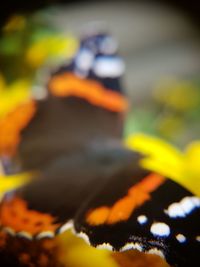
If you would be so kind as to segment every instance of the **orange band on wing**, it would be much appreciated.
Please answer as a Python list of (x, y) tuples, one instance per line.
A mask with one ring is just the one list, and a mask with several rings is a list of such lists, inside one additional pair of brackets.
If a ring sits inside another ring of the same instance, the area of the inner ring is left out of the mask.
[(140, 182), (129, 189), (127, 195), (122, 198), (115, 203), (112, 207), (103, 206), (90, 211), (86, 216), (86, 221), (91, 225), (112, 224), (122, 221), (127, 220), (131, 215), (134, 210), (143, 204), (151, 198), (150, 193), (157, 189), (160, 185), (164, 183), (165, 178), (156, 173), (152, 173), (146, 177)]
[(19, 144), (20, 140), (20, 133), (27, 125), (30, 121), (34, 115), (36, 111), (36, 106), (35, 101), (31, 100), (27, 102), (22, 104), (15, 109), (2, 119), (0, 121), (0, 154), (12, 156), (16, 151), (17, 145)]
[(13, 199), (12, 200), (3, 202), (1, 206), (0, 217), (0, 222), (3, 227), (8, 227), (12, 229), (16, 232), (19, 232), (24, 231), (29, 233), (32, 235), (34, 235), (44, 231), (50, 231), (54, 232), (60, 225), (55, 223), (56, 219), (50, 215), (49, 214), (45, 214), (33, 210), (29, 210), (25, 201), (17, 197)]
[(121, 95), (121, 94), (105, 88), (99, 83), (95, 81), (86, 79), (82, 79), (76, 76), (71, 73), (66, 73), (54, 76), (50, 81), (49, 86), (50, 91), (55, 95), (61, 97), (73, 96), (81, 98), (89, 102), (94, 105), (102, 107), (112, 111), (117, 112), (126, 111), (128, 104), (126, 98)]

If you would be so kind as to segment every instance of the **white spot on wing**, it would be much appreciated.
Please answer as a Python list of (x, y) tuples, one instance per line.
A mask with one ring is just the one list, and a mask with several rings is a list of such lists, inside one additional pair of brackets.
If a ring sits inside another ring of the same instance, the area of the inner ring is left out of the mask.
[(194, 203), (196, 207), (200, 207), (200, 198), (198, 197), (192, 197), (191, 199)]
[(108, 243), (102, 243), (104, 244), (97, 245), (96, 248), (99, 249), (103, 249), (111, 251), (113, 251), (113, 247)]
[(152, 254), (157, 255), (164, 259), (165, 259), (165, 256), (162, 251), (156, 248), (153, 248), (147, 251), (148, 254)]
[(46, 88), (39, 86), (33, 86), (32, 89), (32, 94), (34, 98), (34, 99), (39, 100), (41, 100), (46, 99), (48, 95), (48, 90), (47, 92)]
[(71, 220), (69, 221), (63, 225), (63, 226), (59, 228), (59, 234), (61, 234), (70, 229), (73, 227), (73, 221)]
[(170, 235), (170, 229), (168, 225), (164, 223), (160, 222), (156, 222), (158, 223), (153, 223), (150, 230), (153, 235), (162, 237), (166, 237)]
[(176, 238), (180, 243), (184, 243), (186, 241), (186, 237), (184, 235), (180, 234), (178, 234), (177, 236), (176, 234)]
[(168, 207), (168, 211), (167, 209), (166, 212), (170, 218), (183, 217), (185, 217), (185, 213), (182, 208), (180, 204), (178, 203), (174, 203), (172, 204)]
[(134, 250), (143, 251), (143, 250), (142, 246), (138, 243), (130, 243), (132, 242), (128, 243), (121, 248), (120, 250), (121, 252), (129, 250), (133, 250), (134, 248)]
[(14, 229), (13, 229), (9, 227), (3, 227), (3, 229), (2, 230), (8, 234), (12, 236), (16, 235), (15, 234), (15, 233)]
[(33, 238), (32, 234), (25, 231), (20, 231), (22, 232), (18, 232), (17, 235), (17, 236), (25, 238), (29, 240), (32, 240)]
[(77, 236), (81, 238), (88, 244), (90, 244), (89, 238), (85, 233), (81, 232), (80, 233), (76, 233), (76, 237)]
[(86, 49), (82, 49), (78, 54), (75, 61), (76, 62), (77, 68), (83, 71), (87, 71), (91, 68), (93, 61), (94, 56), (93, 55), (90, 51)]
[(195, 207), (194, 203), (191, 199), (190, 197), (184, 197), (186, 198), (182, 199), (180, 203), (182, 208), (186, 214), (189, 214)]
[(55, 233), (51, 231), (45, 231), (43, 232), (42, 232), (36, 236), (36, 239), (51, 238), (53, 238), (55, 235)]
[(102, 57), (98, 59), (94, 62), (94, 64), (93, 69), (96, 75), (100, 77), (109, 77), (113, 78), (121, 76), (123, 74), (125, 67), (124, 63), (123, 62), (120, 58), (112, 57)]
[(193, 196), (189, 196), (184, 198), (179, 202), (171, 204), (165, 212), (171, 218), (176, 218), (181, 217), (181, 218), (185, 217), (191, 213), (195, 208), (199, 208), (200, 206), (200, 198)]
[(200, 236), (197, 236), (196, 239), (196, 241), (200, 242)]
[(137, 217), (137, 219), (138, 223), (143, 224), (145, 224), (148, 220), (146, 216), (145, 215), (141, 215)]
[(100, 45), (100, 49), (101, 53), (106, 54), (112, 54), (116, 52), (117, 50), (118, 45), (116, 41), (112, 38), (110, 37), (106, 37), (102, 42)]

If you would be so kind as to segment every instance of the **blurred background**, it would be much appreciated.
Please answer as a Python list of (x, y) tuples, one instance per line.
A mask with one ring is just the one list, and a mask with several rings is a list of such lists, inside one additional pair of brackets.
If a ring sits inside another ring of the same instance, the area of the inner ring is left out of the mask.
[[(200, 68), (200, 48), (199, 7), (197, 1), (126, 1), (67, 1), (48, 0), (44, 1), (19, 1), (15, 2), (7, 1), (1, 11), (0, 62), (0, 88), (11, 91), (20, 87), (21, 96), (29, 88), (43, 92), (41, 88), (45, 83), (50, 72), (73, 55), (77, 48), (77, 39), (85, 27), (92, 22), (100, 28), (106, 29), (113, 34), (119, 43), (120, 53), (124, 58), (126, 65), (126, 71), (123, 81), (125, 90), (131, 103), (130, 111), (127, 116), (127, 121), (125, 129), (125, 135), (139, 131), (150, 133), (163, 137), (179, 146), (183, 146), (190, 141), (199, 137), (200, 133), (199, 117), (200, 113), (200, 82), (199, 78)], [(1, 103), (0, 115), (8, 111), (12, 103), (7, 104), (0, 99)]]

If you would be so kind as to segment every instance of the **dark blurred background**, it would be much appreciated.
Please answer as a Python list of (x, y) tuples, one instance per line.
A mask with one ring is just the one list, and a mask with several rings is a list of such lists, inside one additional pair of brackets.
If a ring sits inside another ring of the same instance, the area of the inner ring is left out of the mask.
[[(5, 20), (5, 18), (14, 12), (30, 12), (46, 6), (61, 3), (73, 4), (77, 3), (84, 3), (89, 2), (93, 4), (95, 3), (95, 1), (83, 0), (44, 0), (30, 1), (22, 0), (14, 1), (8, 0), (10, 1), (4, 1), (1, 5), (0, 13), (1, 15), (1, 21)], [(135, 0), (129, 1), (131, 2), (152, 2), (156, 3), (157, 2), (161, 2), (169, 4), (177, 8), (182, 10), (186, 13), (194, 20), (199, 23), (200, 19), (199, 13), (200, 11), (200, 4), (198, 1), (194, 0), (186, 1), (188, 0), (154, 0), (150, 1), (140, 0), (141, 1)], [(102, 0), (101, 2), (108, 2), (103, 0)], [(118, 1), (113, 1), (116, 2)]]

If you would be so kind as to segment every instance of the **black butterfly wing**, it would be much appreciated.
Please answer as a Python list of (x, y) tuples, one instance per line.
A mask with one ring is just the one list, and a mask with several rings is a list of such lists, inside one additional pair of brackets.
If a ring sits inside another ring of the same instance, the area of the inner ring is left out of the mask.
[[(170, 180), (163, 178), (156, 174), (146, 172), (139, 167), (130, 177), (130, 173), (121, 173), (111, 179), (100, 189), (98, 193), (90, 199), (78, 213), (76, 216), (74, 225), (76, 233), (92, 245), (96, 247), (106, 248), (112, 250), (122, 251), (131, 249), (135, 249), (146, 252), (160, 255), (165, 258), (171, 264), (178, 266), (190, 266), (200, 260), (199, 253), (200, 246), (199, 237), (200, 231), (199, 227), (200, 223), (200, 199), (194, 196), (189, 192), (177, 184)], [(152, 183), (156, 186), (151, 187)]]
[(3, 200), (0, 210), (0, 219), (3, 229), (18, 235), (22, 235), (29, 238), (39, 238), (47, 236), (53, 236), (57, 233), (64, 231), (67, 227), (71, 226), (71, 222), (80, 207), (86, 200), (90, 196), (112, 176), (121, 171), (130, 171), (133, 167), (132, 162), (138, 160), (138, 156), (131, 151), (123, 149), (120, 145), (113, 144), (105, 147), (101, 144), (92, 144), (90, 148), (81, 153), (75, 153), (69, 156), (59, 158), (29, 184), (15, 192), (8, 193)]

